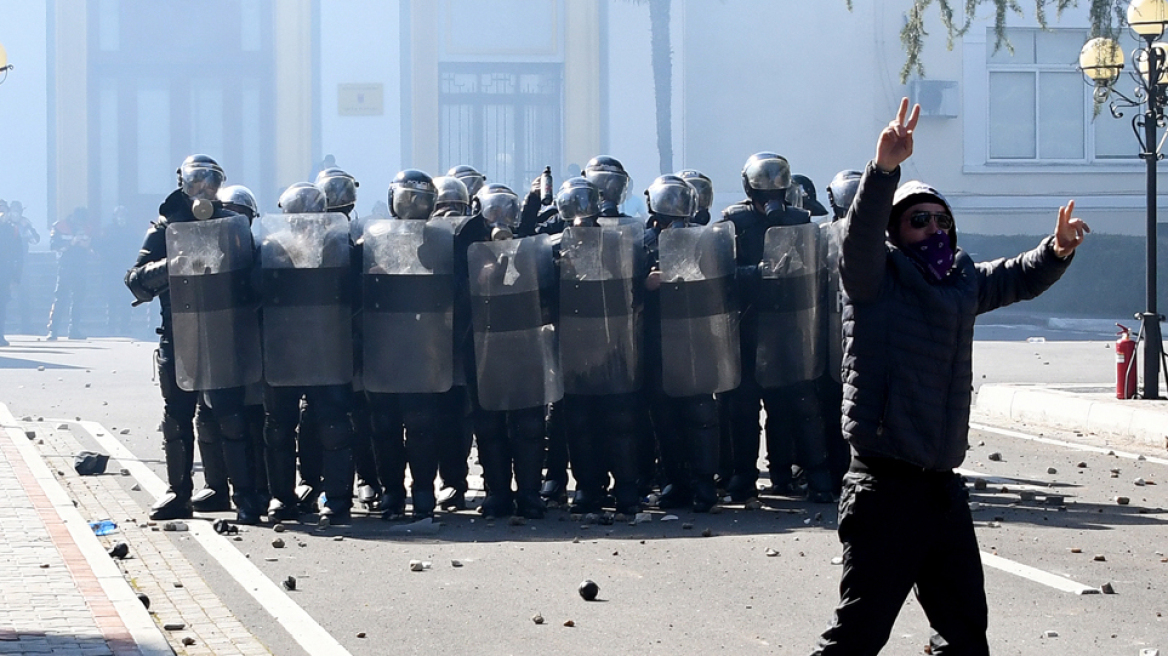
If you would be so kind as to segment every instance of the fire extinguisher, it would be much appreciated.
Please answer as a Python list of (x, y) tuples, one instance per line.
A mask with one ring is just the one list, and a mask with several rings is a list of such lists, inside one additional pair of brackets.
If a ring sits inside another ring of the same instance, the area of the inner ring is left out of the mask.
[(1118, 399), (1130, 399), (1135, 397), (1137, 386), (1137, 368), (1135, 364), (1136, 341), (1132, 340), (1130, 336), (1130, 329), (1117, 323), (1119, 329), (1118, 338), (1115, 345), (1116, 361), (1116, 394)]

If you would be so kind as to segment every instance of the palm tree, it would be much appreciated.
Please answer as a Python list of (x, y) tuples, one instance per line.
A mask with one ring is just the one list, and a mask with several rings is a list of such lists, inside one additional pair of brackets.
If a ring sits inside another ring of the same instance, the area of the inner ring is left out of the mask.
[(651, 63), (653, 74), (656, 118), (656, 127), (660, 174), (673, 172), (672, 128), (672, 55), (670, 25), (670, 16), (671, 0), (627, 0), (638, 5), (648, 5), (650, 22)]

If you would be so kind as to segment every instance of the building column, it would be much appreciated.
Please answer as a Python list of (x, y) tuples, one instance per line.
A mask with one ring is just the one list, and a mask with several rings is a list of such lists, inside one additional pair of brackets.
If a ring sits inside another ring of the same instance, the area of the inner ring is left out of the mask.
[(273, 4), (273, 36), (275, 55), (275, 171), (276, 183), (281, 189), (293, 183), (306, 180), (316, 164), (312, 152), (314, 85), (312, 4), (311, 0), (281, 0)]
[(599, 2), (565, 2), (564, 125), (564, 159), (566, 164), (578, 164), (581, 168), (593, 157), (600, 154), (601, 142), (601, 78), (600, 15)]
[(88, 28), (87, 3), (83, 0), (57, 0), (54, 13), (54, 36), (53, 69), (55, 98), (53, 103), (56, 152), (54, 169), (56, 213), (58, 217), (66, 215), (78, 207), (87, 207), (89, 203), (88, 111)]

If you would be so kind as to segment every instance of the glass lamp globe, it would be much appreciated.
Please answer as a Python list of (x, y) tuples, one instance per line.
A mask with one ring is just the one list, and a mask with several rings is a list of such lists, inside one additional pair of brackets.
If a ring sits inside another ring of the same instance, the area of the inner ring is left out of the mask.
[(1098, 37), (1088, 41), (1081, 50), (1079, 61), (1079, 66), (1085, 75), (1095, 82), (1108, 82), (1114, 80), (1122, 69), (1124, 64), (1124, 55), (1117, 42), (1105, 37)]
[(1134, 0), (1128, 5), (1127, 16), (1127, 21), (1130, 27), (1138, 34), (1145, 37), (1150, 36), (1159, 36), (1164, 33), (1165, 26), (1168, 22), (1168, 2), (1164, 0)]

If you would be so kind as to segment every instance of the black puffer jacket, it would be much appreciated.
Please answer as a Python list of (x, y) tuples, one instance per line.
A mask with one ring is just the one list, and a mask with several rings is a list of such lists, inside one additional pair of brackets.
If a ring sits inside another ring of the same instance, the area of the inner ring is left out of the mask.
[(928, 470), (948, 470), (959, 466), (966, 452), (972, 385), (972, 345), (975, 316), (1021, 300), (1033, 299), (1059, 279), (1070, 262), (1055, 256), (1049, 236), (1036, 249), (1008, 259), (978, 264), (958, 248), (954, 268), (942, 282), (931, 282), (917, 264), (885, 239), (899, 170), (886, 175), (869, 164), (861, 180), (858, 193), (847, 220), (840, 264), (841, 283), (844, 291), (843, 432), (857, 455), (894, 458)]

